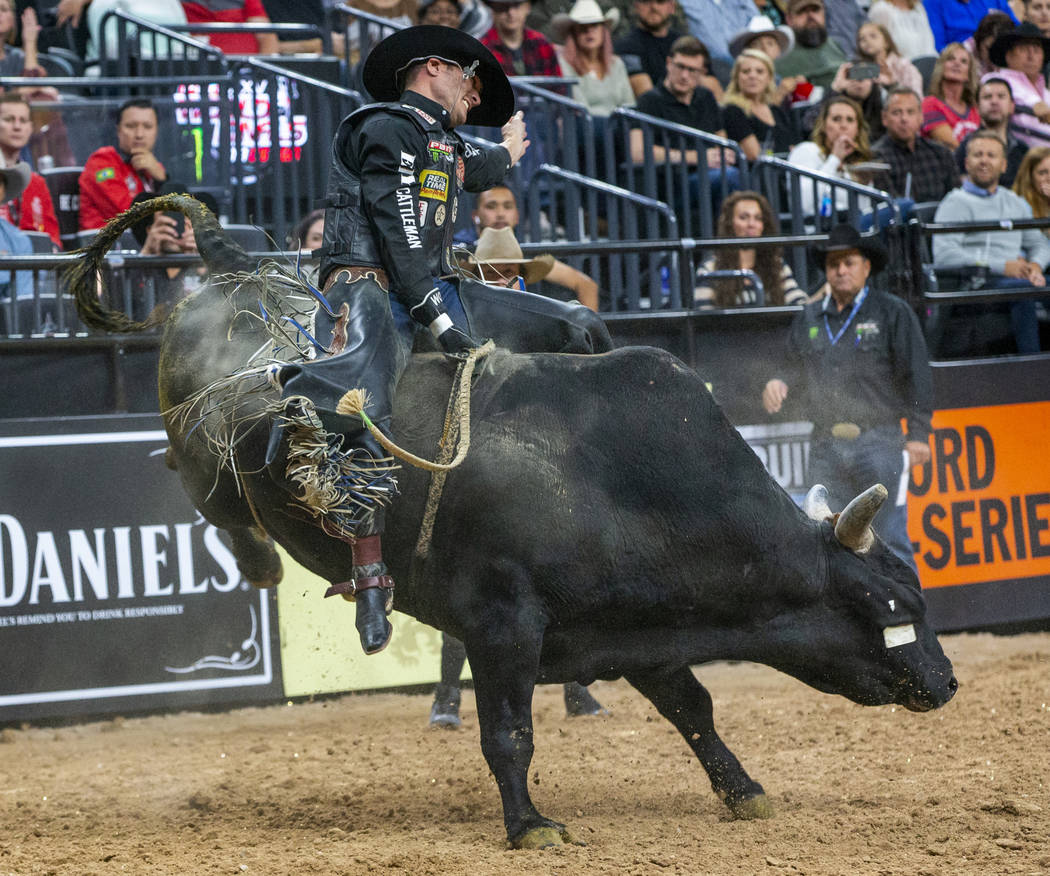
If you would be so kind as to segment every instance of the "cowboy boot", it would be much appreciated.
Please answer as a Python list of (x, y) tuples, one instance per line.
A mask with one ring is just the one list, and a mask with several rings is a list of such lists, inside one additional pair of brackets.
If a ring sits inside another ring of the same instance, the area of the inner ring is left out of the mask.
[[(386, 291), (376, 283), (364, 278), (350, 283), (337, 282), (329, 294), (348, 302), (337, 332), (345, 341), (336, 355), (287, 365), (277, 375), (289, 411), (302, 404), (298, 397), (306, 397), (312, 407), (311, 415), (330, 444), (325, 463), (341, 466), (360, 479), (353, 489), (353, 501), (319, 518), (319, 525), (328, 533), (350, 544), (354, 553), (350, 580), (332, 583), (325, 596), (339, 595), (357, 604), (355, 623), (366, 655), (379, 652), (388, 644), (392, 629), (387, 617), (392, 609), (393, 582), (382, 559), (381, 538), (384, 527), (383, 507), (398, 491), (391, 475), (392, 461), (359, 417), (338, 413), (339, 403), (349, 388), (363, 388), (368, 395), (370, 420), (389, 436), (393, 389), (408, 357), (393, 325)], [(272, 427), (266, 461), (270, 474), (294, 495), (297, 471), (287, 412), (285, 421)]]

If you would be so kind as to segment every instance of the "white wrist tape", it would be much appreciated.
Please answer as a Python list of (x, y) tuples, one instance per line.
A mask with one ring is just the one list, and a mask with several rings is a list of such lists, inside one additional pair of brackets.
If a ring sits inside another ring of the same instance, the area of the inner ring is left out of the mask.
[(451, 319), (447, 314), (443, 313), (434, 319), (429, 326), (429, 330), (436, 339), (447, 330), (453, 327), (453, 323)]

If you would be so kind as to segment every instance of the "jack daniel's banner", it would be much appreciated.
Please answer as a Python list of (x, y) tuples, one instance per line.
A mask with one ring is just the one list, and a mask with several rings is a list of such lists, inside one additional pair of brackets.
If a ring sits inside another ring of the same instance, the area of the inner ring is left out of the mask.
[(277, 698), (281, 696), (279, 671), (275, 665), (277, 633), (271, 595), (243, 582), (225, 535), (203, 519), (184, 495), (178, 476), (163, 462), (167, 439), (157, 415), (142, 416), (5, 421), (0, 431), (0, 721)]

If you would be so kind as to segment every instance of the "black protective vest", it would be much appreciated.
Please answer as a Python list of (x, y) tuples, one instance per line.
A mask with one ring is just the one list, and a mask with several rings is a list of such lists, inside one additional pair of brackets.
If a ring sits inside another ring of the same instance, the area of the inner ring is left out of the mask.
[(385, 268), (375, 234), (403, 234), (403, 228), (374, 228), (362, 203), (361, 181), (353, 140), (356, 129), (367, 117), (380, 111), (405, 118), (405, 133), (402, 149), (415, 157), (412, 186), (406, 186), (406, 177), (392, 177), (389, 197), (398, 199), (399, 205), (411, 206), (422, 245), (420, 255), (435, 278), (452, 273), (451, 246), (458, 209), (458, 194), (464, 175), (463, 140), (453, 131), (446, 131), (436, 119), (430, 125), (418, 109), (397, 102), (364, 106), (343, 119), (333, 141), (333, 157), (329, 175), (320, 275), (322, 285), (330, 272), (341, 266), (364, 265)]

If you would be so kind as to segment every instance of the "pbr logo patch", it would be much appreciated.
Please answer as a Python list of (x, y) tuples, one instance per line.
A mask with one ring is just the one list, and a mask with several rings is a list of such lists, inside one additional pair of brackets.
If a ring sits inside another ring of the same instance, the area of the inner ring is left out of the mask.
[(448, 174), (440, 171), (430, 170), (424, 170), (420, 175), (420, 197), (433, 199), (444, 202), (448, 198), (449, 184), (450, 180)]
[(96, 182), (103, 182), (107, 180), (115, 178), (115, 167), (106, 167), (97, 171), (95, 176)]
[(431, 140), (428, 144), (428, 150), (433, 161), (436, 162), (442, 160), (450, 162), (453, 160), (453, 146), (439, 141)]
[(435, 210), (434, 217), (434, 222), (435, 226), (440, 227), (444, 224), (446, 216), (446, 208), (444, 204), (438, 204)]
[(465, 176), (465, 164), (462, 157), (457, 157), (456, 162), (456, 176), (457, 182), (461, 185), (463, 184)]

